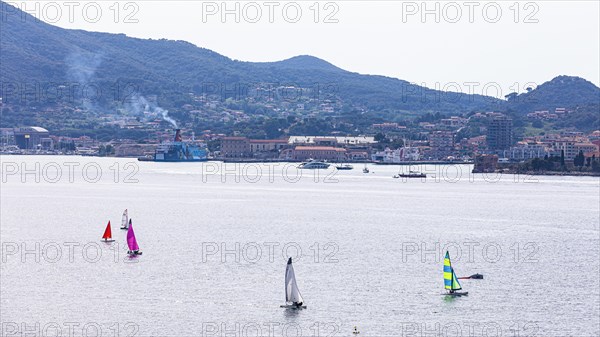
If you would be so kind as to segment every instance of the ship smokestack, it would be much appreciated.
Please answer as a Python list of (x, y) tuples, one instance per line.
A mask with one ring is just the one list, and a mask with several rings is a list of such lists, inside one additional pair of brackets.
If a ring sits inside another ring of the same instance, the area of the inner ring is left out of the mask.
[(181, 129), (176, 129), (176, 131), (174, 141), (177, 142), (182, 142), (181, 131)]

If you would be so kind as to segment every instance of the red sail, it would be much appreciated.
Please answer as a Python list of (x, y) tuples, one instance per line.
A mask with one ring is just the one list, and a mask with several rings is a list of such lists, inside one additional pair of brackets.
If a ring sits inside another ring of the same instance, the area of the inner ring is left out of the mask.
[(102, 238), (105, 239), (111, 239), (112, 237), (110, 221), (109, 221), (106, 228)]

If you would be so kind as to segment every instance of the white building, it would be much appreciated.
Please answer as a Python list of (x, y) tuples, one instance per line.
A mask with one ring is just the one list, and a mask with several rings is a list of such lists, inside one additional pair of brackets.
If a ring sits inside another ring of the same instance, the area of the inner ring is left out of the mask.
[(342, 137), (330, 136), (289, 136), (288, 144), (292, 145), (311, 144), (319, 144), (328, 143), (328, 145), (366, 145), (375, 144), (378, 142), (371, 136)]
[(550, 155), (551, 151), (545, 144), (539, 143), (532, 143), (520, 142), (515, 146), (511, 147), (508, 151), (505, 151), (505, 157), (508, 158), (518, 160), (523, 160), (537, 158), (542, 158), (547, 155)]
[(371, 159), (374, 161), (386, 163), (398, 163), (408, 161), (415, 161), (419, 160), (420, 156), (419, 149), (416, 147), (406, 147), (394, 150), (387, 148), (385, 150), (376, 152), (371, 155)]

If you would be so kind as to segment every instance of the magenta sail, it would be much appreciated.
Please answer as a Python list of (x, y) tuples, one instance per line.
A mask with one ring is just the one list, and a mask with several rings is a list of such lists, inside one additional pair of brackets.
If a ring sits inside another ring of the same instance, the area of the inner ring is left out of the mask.
[(128, 246), (130, 251), (135, 251), (139, 250), (139, 247), (137, 243), (135, 235), (133, 229), (132, 225), (129, 225), (128, 231), (127, 234), (127, 240)]

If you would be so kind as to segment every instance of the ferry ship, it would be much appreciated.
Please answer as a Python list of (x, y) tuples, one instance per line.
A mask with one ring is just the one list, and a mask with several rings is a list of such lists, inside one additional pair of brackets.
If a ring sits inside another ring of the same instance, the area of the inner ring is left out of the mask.
[(154, 156), (150, 161), (161, 162), (189, 162), (208, 161), (208, 152), (206, 148), (202, 148), (194, 144), (182, 141), (181, 130), (177, 128), (174, 140), (170, 142), (164, 142), (159, 145), (156, 150)]

